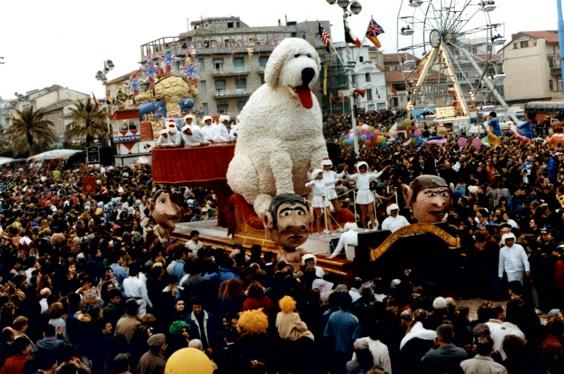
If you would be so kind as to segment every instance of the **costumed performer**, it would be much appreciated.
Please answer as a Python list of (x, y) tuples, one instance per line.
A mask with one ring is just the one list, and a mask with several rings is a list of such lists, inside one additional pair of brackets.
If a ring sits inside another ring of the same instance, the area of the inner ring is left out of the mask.
[(403, 216), (399, 214), (399, 207), (395, 202), (387, 206), (386, 211), (388, 217), (384, 219), (381, 226), (382, 230), (388, 230), (394, 232), (403, 227), (410, 225), (409, 221)]
[(345, 172), (338, 173), (332, 170), (333, 165), (332, 161), (328, 158), (322, 160), (321, 165), (323, 169), (323, 180), (326, 181), (327, 191), (327, 198), (331, 203), (335, 212), (340, 208), (340, 204), (336, 190), (335, 186), (336, 182), (344, 177)]
[(213, 143), (215, 140), (215, 126), (212, 122), (213, 120), (211, 116), (207, 115), (203, 117), (204, 126), (201, 129), (201, 131), (204, 141), (207, 142)]
[(330, 207), (330, 203), (327, 197), (327, 193), (328, 189), (327, 187), (329, 182), (323, 179), (323, 170), (319, 169), (315, 169), (311, 174), (311, 181), (305, 184), (306, 187), (312, 187), (313, 193), (312, 206), (314, 210), (314, 214), (315, 228), (319, 231), (321, 228), (321, 222), (322, 216), (325, 220), (328, 215), (327, 207), (328, 209)]
[[(354, 222), (349, 222), (344, 225), (345, 232), (342, 233), (340, 237), (337, 245), (334, 251), (331, 253), (330, 258), (332, 259), (339, 255), (342, 251), (344, 249), (346, 257), (350, 261), (354, 260), (355, 254), (354, 249), (358, 244), (358, 225)], [(348, 246), (354, 247), (352, 249)]]
[(370, 183), (380, 177), (389, 166), (384, 167), (380, 172), (368, 172), (368, 164), (364, 161), (362, 161), (357, 164), (357, 173), (355, 174), (349, 175), (347, 171), (349, 167), (345, 167), (345, 171), (347, 175), (347, 178), (356, 182), (357, 192), (355, 203), (359, 205), (361, 214), (360, 221), (360, 227), (367, 228), (378, 229), (378, 222), (376, 221), (373, 203), (374, 203), (374, 196), (370, 188)]

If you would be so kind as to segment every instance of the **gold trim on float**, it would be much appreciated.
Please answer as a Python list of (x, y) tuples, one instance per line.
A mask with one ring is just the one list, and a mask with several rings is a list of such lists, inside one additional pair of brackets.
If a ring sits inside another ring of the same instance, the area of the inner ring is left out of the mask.
[(460, 238), (453, 236), (441, 228), (433, 224), (427, 223), (420, 223), (418, 224), (413, 224), (404, 227), (396, 231), (389, 236), (376, 248), (370, 248), (370, 260), (375, 261), (386, 252), (387, 252), (394, 243), (402, 237), (427, 233), (435, 235), (445, 242), (448, 246), (456, 248), (460, 246)]

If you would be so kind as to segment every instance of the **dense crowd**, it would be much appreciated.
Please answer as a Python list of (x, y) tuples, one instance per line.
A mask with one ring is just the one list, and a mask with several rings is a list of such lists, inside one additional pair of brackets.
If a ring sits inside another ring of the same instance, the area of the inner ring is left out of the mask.
[[(404, 215), (409, 218), (400, 188), (419, 174), (440, 174), (452, 187), (454, 201), (447, 219), (461, 237), (460, 268), (465, 282), (458, 295), (439, 295), (437, 285), (412, 278), (410, 269), (398, 269), (394, 280), (379, 277), (336, 279), (319, 271), (313, 257), (296, 270), (255, 245), (249, 252), (203, 246), (196, 231), (187, 243), (161, 241), (154, 233), (147, 203), (155, 190), (148, 167), (98, 169), (3, 168), (0, 178), (0, 330), (0, 373), (162, 373), (168, 356), (182, 347), (194, 347), (206, 353), (219, 373), (506, 373), (564, 373), (564, 321), (561, 311), (564, 295), (563, 207), (557, 197), (563, 194), (564, 157), (541, 142), (521, 143), (506, 137), (499, 148), (459, 149), (454, 138), (443, 147), (427, 145), (420, 148), (393, 143), (378, 152), (363, 150), (361, 157), (374, 169), (388, 169), (372, 187), (379, 200), (377, 211), (381, 223), (389, 199), (396, 199)], [(532, 268), (526, 281), (505, 283), (498, 279), (498, 260), (501, 233), (512, 231), (527, 253)], [(173, 198), (181, 208), (182, 220), (189, 221), (211, 218), (215, 209), (213, 193), (200, 189), (172, 188)], [(492, 301), (479, 306), (476, 318), (453, 296), (478, 297)], [(86, 174), (96, 178), (95, 193), (82, 194), (82, 177)], [(544, 324), (537, 316), (544, 311)]]

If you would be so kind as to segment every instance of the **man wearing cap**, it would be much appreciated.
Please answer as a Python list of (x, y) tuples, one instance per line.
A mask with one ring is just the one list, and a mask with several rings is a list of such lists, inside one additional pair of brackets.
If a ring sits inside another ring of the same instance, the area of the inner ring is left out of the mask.
[(388, 216), (382, 223), (382, 230), (388, 230), (394, 232), (399, 229), (410, 224), (408, 220), (403, 216), (399, 214), (399, 206), (394, 203), (387, 206), (386, 211)]
[(150, 336), (147, 341), (149, 348), (149, 350), (142, 355), (139, 361), (139, 364), (137, 372), (139, 374), (159, 374), (163, 373), (166, 365), (166, 359), (163, 353), (166, 348), (166, 337), (164, 333), (159, 333)]
[(502, 240), (505, 245), (501, 249), (499, 254), (498, 273), (500, 280), (503, 279), (503, 273), (506, 273), (508, 282), (514, 281), (518, 281), (523, 284), (525, 274), (528, 278), (530, 275), (530, 267), (527, 255), (523, 247), (515, 242), (516, 237), (513, 233), (509, 233), (502, 236)]
[(194, 117), (191, 115), (186, 115), (185, 118), (185, 124), (182, 128), (182, 139), (185, 147), (194, 147), (199, 146), (205, 144), (205, 142), (199, 127), (192, 124)]
[(212, 123), (213, 120), (211, 116), (208, 115), (203, 117), (204, 125), (201, 129), (201, 131), (204, 141), (213, 143), (214, 142), (215, 134), (215, 127)]

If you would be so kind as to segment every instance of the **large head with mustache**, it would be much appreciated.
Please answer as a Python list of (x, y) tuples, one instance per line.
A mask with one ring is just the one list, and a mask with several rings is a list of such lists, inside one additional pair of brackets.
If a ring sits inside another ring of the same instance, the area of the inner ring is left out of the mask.
[(306, 201), (300, 196), (296, 194), (279, 194), (272, 200), (269, 211), (265, 215), (265, 226), (269, 231), (272, 239), (276, 244), (281, 246), (287, 251), (292, 251), (303, 243), (308, 239), (311, 220), (311, 216)]

